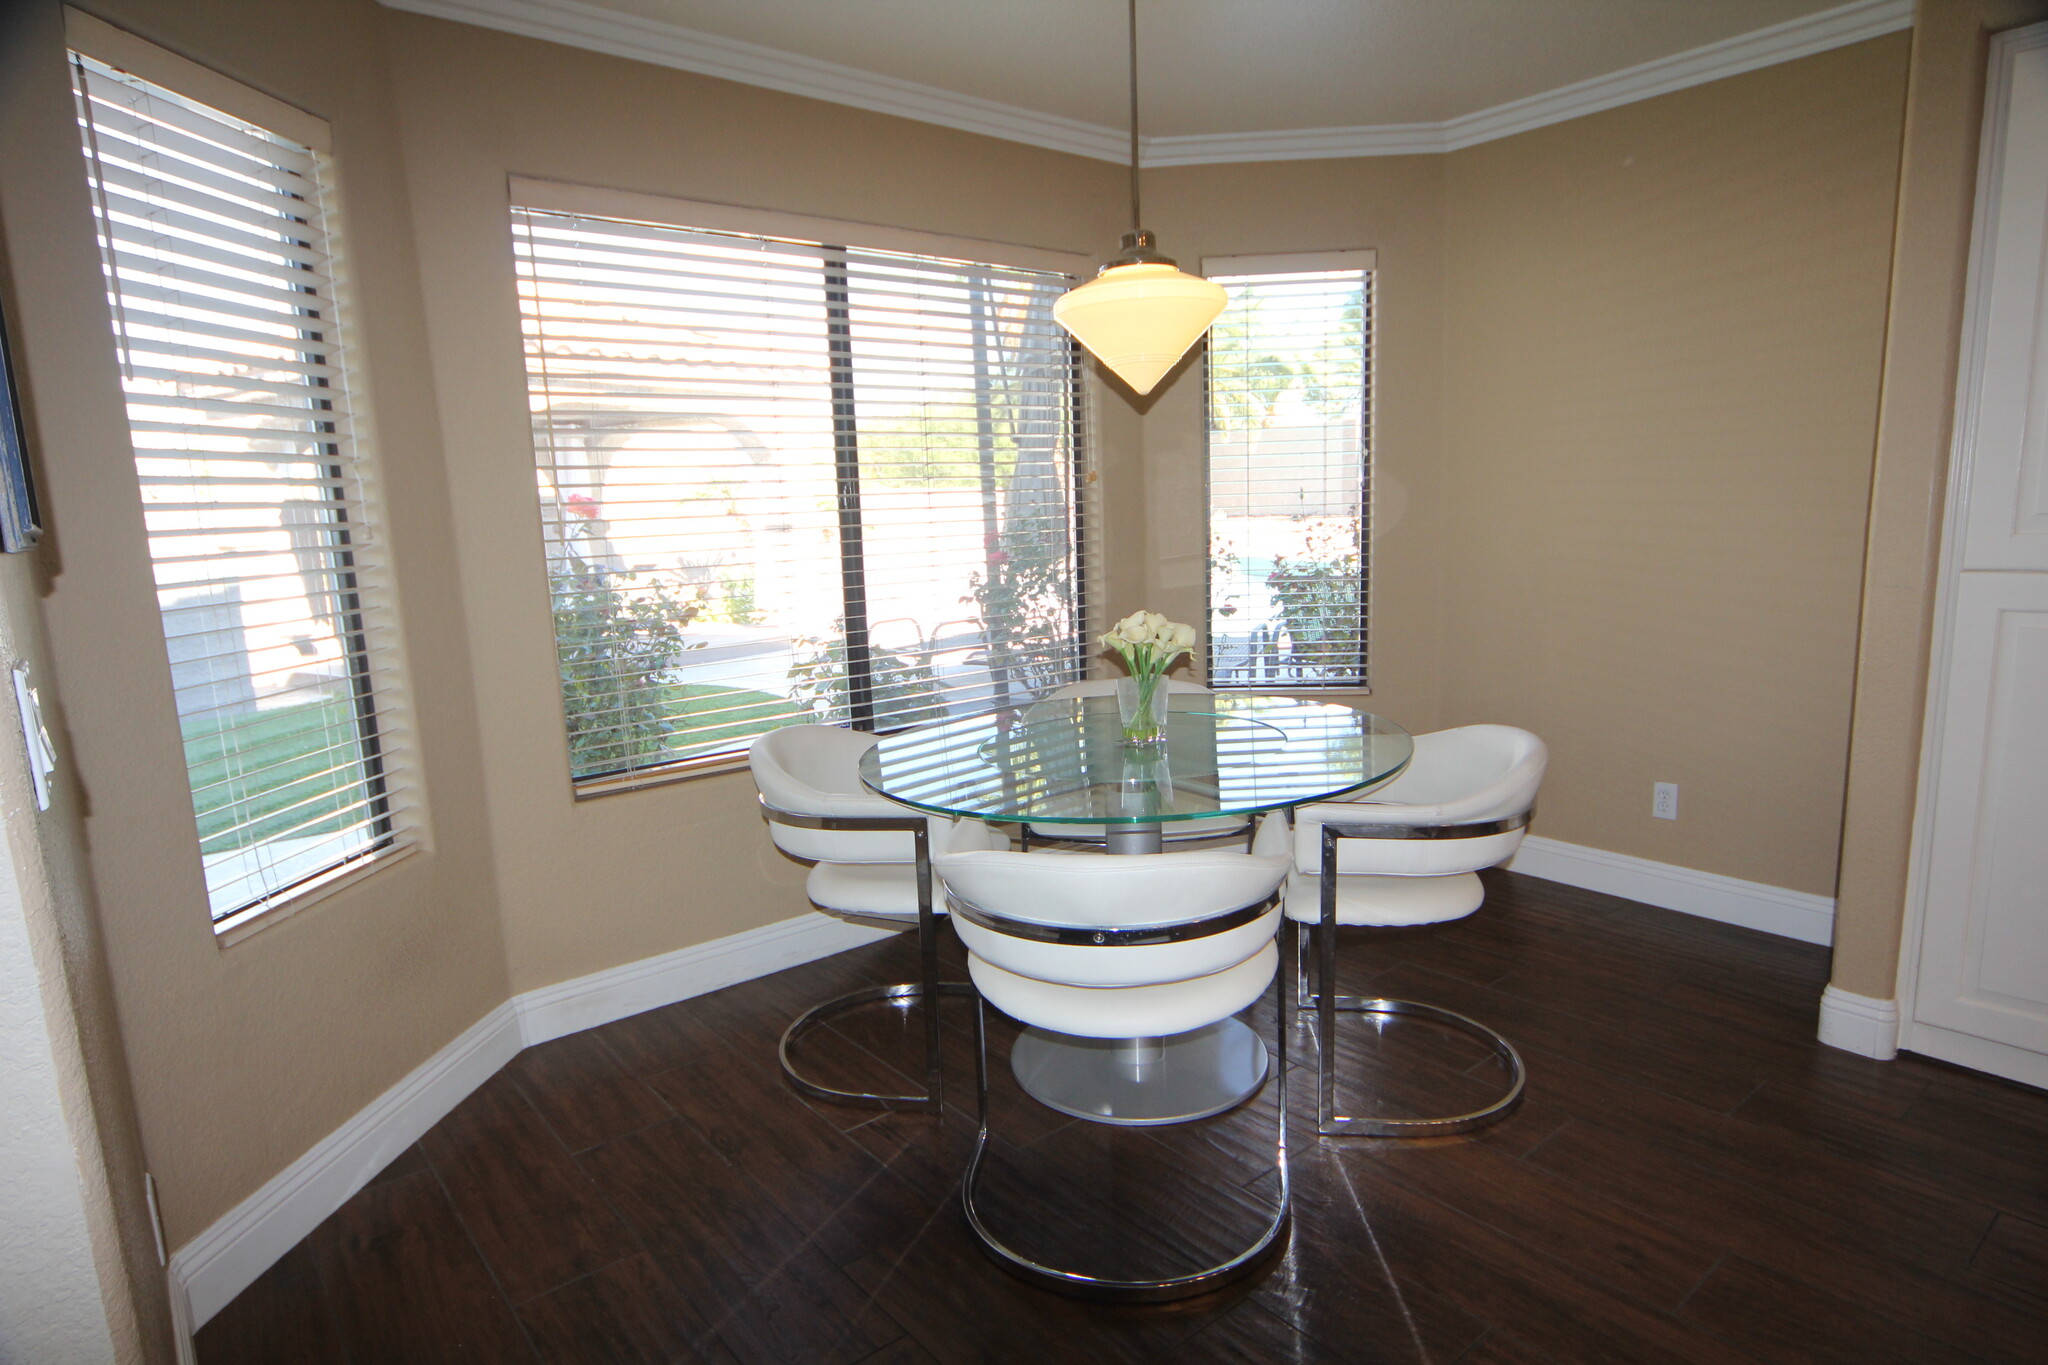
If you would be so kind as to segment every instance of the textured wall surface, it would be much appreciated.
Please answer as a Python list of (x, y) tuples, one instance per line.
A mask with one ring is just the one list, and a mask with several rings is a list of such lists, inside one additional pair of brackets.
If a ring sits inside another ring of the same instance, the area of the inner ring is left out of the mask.
[[(1552, 838), (1823, 896), (1833, 893), (1909, 36), (1899, 33), (1460, 151), (1449, 158), (1446, 255), (1444, 715), (1447, 722), (1501, 721), (1532, 728), (1552, 747), (1539, 831)], [(1680, 784), (1680, 819), (1651, 817), (1655, 781)]]

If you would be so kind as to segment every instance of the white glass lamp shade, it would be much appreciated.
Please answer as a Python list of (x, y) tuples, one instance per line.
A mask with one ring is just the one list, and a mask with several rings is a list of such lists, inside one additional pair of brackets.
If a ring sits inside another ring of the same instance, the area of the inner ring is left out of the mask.
[(1054, 318), (1138, 394), (1148, 394), (1210, 326), (1228, 302), (1223, 286), (1183, 272), (1165, 261), (1113, 266), (1054, 301)]

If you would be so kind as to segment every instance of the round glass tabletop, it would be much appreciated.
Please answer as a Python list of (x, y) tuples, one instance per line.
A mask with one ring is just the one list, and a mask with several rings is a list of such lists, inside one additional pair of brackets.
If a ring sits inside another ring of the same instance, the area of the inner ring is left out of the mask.
[(1125, 746), (1114, 696), (1057, 699), (930, 724), (884, 737), (863, 756), (859, 772), (868, 786), (895, 801), (938, 814), (1041, 825), (1139, 826), (1283, 808), (1325, 799), (1390, 779), (1407, 765), (1413, 750), (1408, 732), (1380, 717), (1350, 708), (1283, 697), (1189, 693), (1171, 697), (1166, 744), (1150, 750)]

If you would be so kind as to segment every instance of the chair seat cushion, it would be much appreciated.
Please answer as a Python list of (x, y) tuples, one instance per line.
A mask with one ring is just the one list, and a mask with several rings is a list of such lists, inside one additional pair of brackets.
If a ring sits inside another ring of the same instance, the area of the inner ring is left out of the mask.
[(953, 926), (970, 952), (1011, 973), (1071, 986), (1100, 987), (1143, 986), (1207, 976), (1240, 963), (1274, 940), (1281, 913), (1277, 907), (1255, 920), (1223, 932), (1180, 942), (1150, 945), (1094, 946), (1048, 943), (1011, 936), (981, 927), (962, 916), (952, 919)]
[[(1336, 880), (1337, 920), (1342, 925), (1390, 927), (1433, 923), (1462, 918), (1478, 909), (1484, 898), (1484, 887), (1474, 872), (1443, 876), (1340, 875)], [(1320, 878), (1298, 872), (1288, 879), (1284, 909), (1289, 918), (1307, 923), (1321, 920)]]
[[(915, 868), (912, 864), (819, 863), (810, 870), (805, 887), (810, 900), (821, 908), (835, 912), (877, 918), (916, 921), (918, 910)], [(934, 913), (943, 913), (943, 903), (934, 884)]]
[(1057, 984), (1016, 975), (969, 953), (969, 976), (989, 1003), (1022, 1023), (1077, 1036), (1103, 1038), (1153, 1037), (1187, 1032), (1230, 1016), (1254, 1002), (1274, 978), (1278, 961), (1277, 947), (1269, 940), (1259, 952), (1234, 966), (1212, 975), (1164, 984), (1121, 987), (1082, 987)]
[[(1338, 869), (1342, 874), (1410, 876), (1433, 876), (1475, 871), (1500, 864), (1515, 855), (1525, 831), (1519, 829), (1500, 834), (1470, 838), (1422, 839), (1343, 839), (1337, 844)], [(1304, 809), (1308, 816), (1296, 819), (1296, 867), (1307, 871), (1321, 866), (1321, 823), (1341, 823), (1344, 806), (1321, 805)], [(1430, 821), (1384, 820), (1386, 812), (1362, 805), (1355, 807), (1359, 823), (1426, 824)]]

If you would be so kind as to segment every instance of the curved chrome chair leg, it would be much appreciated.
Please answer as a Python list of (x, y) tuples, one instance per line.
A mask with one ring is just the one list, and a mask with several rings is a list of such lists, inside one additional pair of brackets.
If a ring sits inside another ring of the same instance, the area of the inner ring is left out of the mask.
[(1079, 1298), (1124, 1303), (1166, 1302), (1206, 1293), (1250, 1276), (1285, 1245), (1291, 1224), (1291, 1191), (1287, 1147), (1288, 1120), (1286, 1043), (1289, 1026), (1285, 1016), (1288, 991), (1283, 980), (1276, 994), (1279, 1019), (1278, 1050), (1272, 1062), (1279, 1116), (1276, 1162), (1280, 1185), (1278, 1204), (1272, 1220), (1249, 1245), (1220, 1263), (1181, 1275), (1163, 1278), (1117, 1280), (1046, 1265), (1009, 1247), (988, 1226), (976, 1202), (988, 1143), (988, 1079), (985, 1032), (985, 1004), (976, 996), (975, 1031), (978, 1134), (961, 1189), (962, 1206), (970, 1228), (987, 1253), (1004, 1269), (1030, 1283)]
[[(924, 817), (830, 817), (806, 815), (774, 808), (763, 798), (763, 813), (773, 820), (808, 828), (851, 830), (893, 830), (907, 832), (914, 837), (921, 981), (864, 988), (826, 1001), (803, 1012), (785, 1030), (778, 1045), (778, 1059), (785, 1077), (800, 1094), (823, 1101), (881, 1110), (939, 1112), (944, 1104), (938, 1000), (948, 996), (965, 997), (975, 993), (967, 982), (943, 982), (938, 979), (938, 922), (935, 914), (928, 828)], [(918, 1094), (886, 1094), (840, 1089), (807, 1078), (798, 1071), (791, 1055), (792, 1049), (810, 1030), (853, 1008), (878, 1002), (900, 1003), (917, 1000), (930, 1002), (924, 1016), (925, 1090)]]
[[(817, 1082), (799, 1073), (791, 1051), (810, 1030), (856, 1007), (881, 1002), (895, 1004), (932, 998), (967, 997), (974, 993), (970, 982), (935, 982), (929, 991), (925, 983), (904, 983), (863, 988), (818, 1004), (797, 1017), (784, 1031), (778, 1047), (779, 1062), (787, 1080), (800, 1094), (826, 1102), (886, 1110), (936, 1112), (944, 1105), (944, 1091), (938, 1044), (927, 1037), (924, 1093), (898, 1095), (846, 1090)], [(936, 1019), (936, 1009), (928, 1011), (928, 1017)]]
[[(1526, 1068), (1514, 1046), (1499, 1033), (1465, 1016), (1437, 1006), (1405, 1000), (1335, 995), (1327, 989), (1335, 979), (1335, 923), (1331, 917), (1315, 927), (1317, 992), (1308, 992), (1302, 926), (1296, 925), (1296, 1012), (1313, 1008), (1318, 1052), (1318, 1134), (1327, 1136), (1436, 1137), (1469, 1131), (1502, 1119), (1518, 1105), (1525, 1090)], [(1337, 1110), (1335, 1091), (1335, 1034), (1337, 1013), (1363, 1013), (1382, 1020), (1397, 1017), (1421, 1018), (1455, 1028), (1487, 1044), (1509, 1072), (1509, 1086), (1501, 1097), (1486, 1106), (1459, 1115), (1418, 1119), (1341, 1115)]]

